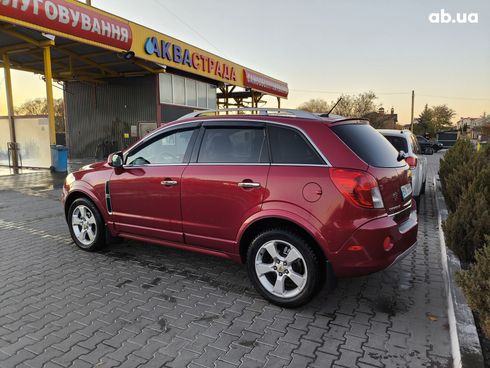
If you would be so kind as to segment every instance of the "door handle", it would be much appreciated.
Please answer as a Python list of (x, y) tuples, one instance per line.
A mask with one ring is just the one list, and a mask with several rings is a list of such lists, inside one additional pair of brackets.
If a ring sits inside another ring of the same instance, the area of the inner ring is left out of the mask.
[(238, 183), (238, 186), (242, 188), (257, 188), (261, 186), (260, 183), (252, 182), (242, 182)]
[(169, 186), (173, 186), (178, 184), (178, 182), (174, 180), (168, 179), (164, 179), (166, 180), (161, 181), (161, 184), (164, 185), (168, 187)]

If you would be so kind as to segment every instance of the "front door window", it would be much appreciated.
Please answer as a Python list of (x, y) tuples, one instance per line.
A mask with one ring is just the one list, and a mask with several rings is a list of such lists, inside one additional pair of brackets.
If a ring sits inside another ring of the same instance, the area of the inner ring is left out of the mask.
[(167, 134), (150, 140), (148, 143), (134, 151), (130, 152), (126, 159), (126, 165), (137, 166), (155, 164), (161, 165), (170, 164), (180, 164), (184, 163), (185, 154), (194, 131), (192, 130), (185, 130)]

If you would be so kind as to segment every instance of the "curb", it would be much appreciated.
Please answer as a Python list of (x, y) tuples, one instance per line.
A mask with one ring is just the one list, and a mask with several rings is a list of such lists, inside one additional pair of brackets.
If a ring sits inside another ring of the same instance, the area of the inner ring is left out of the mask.
[(466, 367), (477, 368), (484, 368), (484, 360), (480, 343), (472, 312), (467, 303), (462, 290), (455, 282), (455, 273), (461, 270), (460, 261), (452, 251), (446, 247), (444, 235), (442, 228), (442, 222), (448, 217), (448, 212), (440, 185), (439, 176), (434, 176), (434, 185), (438, 215), (438, 225), (445, 285), (448, 304), (448, 312), (449, 328), (453, 361), (453, 366), (456, 368)]

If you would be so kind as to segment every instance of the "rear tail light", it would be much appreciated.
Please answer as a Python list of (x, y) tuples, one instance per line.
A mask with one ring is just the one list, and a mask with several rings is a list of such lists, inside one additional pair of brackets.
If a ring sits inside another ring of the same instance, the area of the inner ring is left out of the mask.
[(384, 208), (383, 202), (377, 181), (372, 175), (363, 171), (333, 168), (331, 171), (331, 177), (335, 185), (345, 198), (357, 206), (368, 208)]
[(418, 158), (411, 156), (405, 158), (406, 163), (410, 166), (410, 169), (415, 169), (417, 165), (417, 159)]

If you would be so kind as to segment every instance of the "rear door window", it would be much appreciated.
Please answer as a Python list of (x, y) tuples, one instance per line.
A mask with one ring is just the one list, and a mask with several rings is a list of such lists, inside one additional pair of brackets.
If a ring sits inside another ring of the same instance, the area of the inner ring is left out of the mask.
[(205, 132), (203, 138), (198, 158), (198, 163), (268, 163), (269, 161), (267, 142), (264, 128), (248, 128), (250, 127), (236, 128), (220, 127), (218, 128), (205, 128)]
[(399, 162), (397, 159), (398, 155), (398, 151), (393, 146), (384, 136), (368, 124), (348, 124), (333, 126), (331, 129), (356, 155), (369, 165), (377, 167), (402, 167), (405, 165), (404, 161)]
[(399, 136), (388, 135), (384, 135), (384, 136), (393, 146), (398, 151), (403, 151), (408, 154), (408, 148), (407, 141), (405, 137), (401, 135)]
[(324, 165), (325, 163), (308, 141), (296, 130), (288, 128), (273, 126), (269, 126), (268, 130), (272, 156), (272, 162), (278, 164), (315, 165)]

